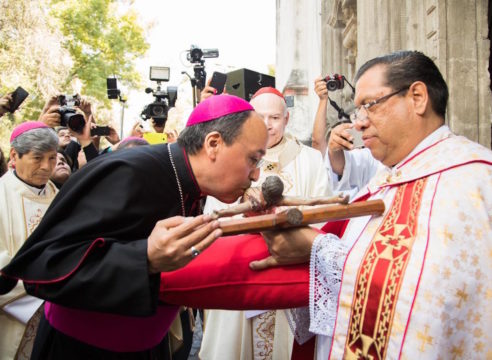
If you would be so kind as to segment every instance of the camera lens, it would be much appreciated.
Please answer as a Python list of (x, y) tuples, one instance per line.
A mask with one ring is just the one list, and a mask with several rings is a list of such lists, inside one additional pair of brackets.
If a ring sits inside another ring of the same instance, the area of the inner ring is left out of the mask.
[(68, 119), (67, 120), (68, 127), (74, 131), (78, 133), (82, 133), (85, 125), (85, 120), (83, 116), (83, 115), (76, 113), (74, 114), (67, 114)]
[(61, 126), (67, 126), (74, 131), (78, 133), (82, 133), (85, 125), (85, 120), (82, 114), (76, 113), (76, 110), (74, 108), (63, 106), (59, 108), (60, 118), (61, 116), (60, 123)]
[(190, 57), (192, 62), (198, 62), (201, 60), (203, 53), (201, 49), (199, 48), (192, 48), (190, 52)]
[(158, 106), (153, 106), (152, 109), (151, 114), (152, 112), (152, 117), (158, 116), (162, 116), (164, 114), (165, 110), (163, 106), (157, 105)]
[(330, 91), (334, 91), (340, 88), (339, 86), (339, 82), (336, 80), (328, 80), (326, 83), (327, 90)]

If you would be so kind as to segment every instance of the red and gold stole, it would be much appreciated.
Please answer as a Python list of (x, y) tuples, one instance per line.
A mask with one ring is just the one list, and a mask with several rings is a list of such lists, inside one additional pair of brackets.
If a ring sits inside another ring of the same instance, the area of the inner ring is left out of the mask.
[(417, 219), (424, 189), (427, 179), (421, 179), (413, 182), (401, 185), (397, 190), (392, 206), (382, 222), (365, 253), (357, 274), (344, 357), (346, 359), (381, 359), (385, 358), (394, 315), (400, 289), (411, 252), (417, 229)]

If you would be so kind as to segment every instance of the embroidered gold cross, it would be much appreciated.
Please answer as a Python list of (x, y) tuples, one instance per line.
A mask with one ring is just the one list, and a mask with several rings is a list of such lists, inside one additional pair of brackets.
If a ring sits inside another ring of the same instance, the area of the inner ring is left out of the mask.
[(457, 305), (458, 308), (461, 308), (462, 302), (463, 301), (467, 302), (468, 295), (465, 290), (466, 290), (466, 283), (463, 287), (463, 290), (459, 289), (457, 290), (456, 295), (459, 299), (459, 301)]
[(424, 326), (425, 330), (423, 333), (419, 331), (417, 333), (417, 337), (421, 342), (419, 349), (420, 352), (424, 352), (425, 350), (425, 346), (428, 345), (432, 345), (433, 341), (433, 337), (432, 337), (427, 334), (430, 326), (426, 325)]

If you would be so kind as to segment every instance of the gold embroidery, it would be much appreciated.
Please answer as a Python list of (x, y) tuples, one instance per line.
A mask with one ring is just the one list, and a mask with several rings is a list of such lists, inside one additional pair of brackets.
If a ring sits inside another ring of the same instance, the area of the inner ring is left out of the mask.
[(273, 344), (275, 325), (275, 311), (269, 311), (256, 316), (253, 320), (253, 333), (254, 355), (254, 360), (271, 360), (273, 352)]
[(345, 359), (384, 359), (386, 354), (388, 342), (394, 320), (396, 303), (407, 264), (418, 226), (417, 218), (426, 179), (422, 179), (415, 182), (402, 185), (398, 188), (390, 210), (383, 221), (366, 252), (358, 271), (345, 350)]
[(464, 349), (463, 339), (460, 343), (455, 346), (452, 347), (451, 352), (454, 356), (454, 358), (461, 359), (463, 358), (463, 347)]
[(456, 292), (455, 296), (459, 298), (459, 301), (457, 305), (458, 308), (461, 308), (462, 304), (462, 302), (466, 302), (468, 298), (468, 295), (465, 290), (466, 290), (466, 285), (464, 285), (463, 290), (459, 289)]
[(446, 228), (440, 232), (440, 237), (442, 237), (445, 245), (448, 245), (448, 241), (452, 241), (454, 240), (454, 236), (453, 233), (449, 232), (447, 228)]
[(432, 347), (433, 341), (433, 337), (428, 335), (429, 326), (427, 325), (424, 326), (425, 331), (423, 333), (419, 331), (417, 333), (417, 338), (422, 341), (421, 342), (419, 349), (420, 352), (424, 352), (425, 350), (425, 346), (427, 345), (431, 345)]
[(484, 343), (480, 341), (475, 344), (474, 349), (477, 352), (483, 352), (484, 348)]

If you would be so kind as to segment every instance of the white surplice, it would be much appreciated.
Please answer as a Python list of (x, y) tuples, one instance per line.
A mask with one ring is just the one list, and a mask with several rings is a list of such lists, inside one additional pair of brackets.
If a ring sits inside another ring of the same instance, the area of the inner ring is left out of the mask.
[[(0, 178), (0, 235), (0, 269), (8, 264), (12, 258), (37, 226), (58, 191), (55, 185), (50, 181), (41, 189), (29, 186), (16, 177), (13, 171), (9, 171)], [(15, 355), (24, 332), (26, 323), (43, 301), (26, 294), (20, 281), (13, 290), (5, 295), (0, 295), (0, 359), (13, 359)], [(19, 354), (20, 358), (24, 356), (30, 356), (30, 354)]]
[(387, 207), (383, 216), (352, 219), (340, 240), (332, 235), (317, 236), (313, 246), (311, 262), (310, 332), (317, 334), (316, 359), (484, 359), (492, 356), (492, 203), (492, 151), (451, 133), (445, 125), (434, 132), (415, 148), (409, 156), (393, 168), (380, 170), (358, 197), (369, 194), (369, 199), (381, 198)]
[[(232, 359), (245, 360), (269, 359), (282, 360), (290, 359), (293, 341), (293, 337), (284, 311), (263, 311), (258, 315), (254, 312), (212, 310), (206, 312), (205, 328), (200, 355), (201, 360), (228, 360)], [(332, 194), (327, 175), (323, 165), (322, 155), (319, 151), (304, 145), (287, 134), (277, 146), (267, 150), (260, 173), (260, 179), (251, 186), (260, 186), (268, 175), (278, 175), (284, 184), (284, 195), (306, 197), (328, 196)], [(206, 203), (204, 212), (208, 213), (229, 206), (209, 197)]]
[(378, 170), (384, 168), (384, 165), (373, 157), (369, 149), (365, 148), (359, 148), (350, 151), (346, 150), (343, 151), (345, 162), (343, 173), (341, 177), (334, 173), (332, 168), (327, 150), (324, 159), (325, 166), (327, 170), (331, 185), (335, 193), (343, 193), (349, 195), (352, 200), (356, 194), (365, 187)]

